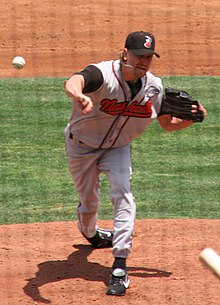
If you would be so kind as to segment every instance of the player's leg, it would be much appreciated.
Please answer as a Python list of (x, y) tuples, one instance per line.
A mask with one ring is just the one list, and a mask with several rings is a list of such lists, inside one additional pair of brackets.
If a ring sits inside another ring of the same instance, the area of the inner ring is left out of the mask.
[(97, 227), (98, 211), (100, 202), (99, 197), (99, 175), (100, 171), (97, 167), (97, 161), (100, 157), (101, 151), (92, 149), (84, 144), (79, 142), (80, 141), (73, 137), (66, 136), (66, 146), (68, 161), (69, 166), (72, 177), (79, 196), (79, 202), (77, 208), (78, 227), (80, 231), (87, 240), (92, 244), (93, 248), (99, 248), (112, 247), (113, 232), (110, 230), (104, 230)]
[(131, 187), (130, 183), (132, 172), (130, 145), (108, 150), (105, 153), (100, 159), (98, 165), (101, 171), (105, 173), (107, 177), (110, 182), (110, 194), (111, 200), (114, 206), (114, 243), (113, 252), (114, 256), (127, 257), (130, 252), (136, 212), (136, 208), (133, 196), (131, 191)]
[(110, 192), (111, 200), (114, 206), (114, 227), (113, 250), (114, 261), (112, 268), (112, 272), (107, 290), (107, 294), (119, 295), (123, 295), (128, 287), (129, 283), (126, 267), (126, 259), (131, 251), (132, 241), (136, 211), (136, 207), (131, 190), (130, 181), (132, 173), (130, 146), (129, 145), (109, 150), (104, 154), (99, 163), (100, 168), (107, 176), (110, 183)]
[(99, 171), (97, 167), (97, 161), (98, 157), (97, 152), (81, 143), (74, 137), (66, 137), (66, 147), (68, 163), (72, 178), (79, 197), (79, 203), (77, 207), (77, 215), (79, 223), (78, 225), (81, 232), (89, 238), (94, 236), (96, 232), (96, 224), (98, 215), (99, 201), (99, 181), (98, 179)]

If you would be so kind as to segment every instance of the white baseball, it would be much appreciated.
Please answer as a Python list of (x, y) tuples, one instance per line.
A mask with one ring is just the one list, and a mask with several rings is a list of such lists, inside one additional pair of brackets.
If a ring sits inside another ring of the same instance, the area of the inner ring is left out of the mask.
[(205, 248), (200, 254), (200, 259), (202, 259), (215, 273), (217, 275), (220, 277), (220, 257), (213, 249), (209, 248)]
[(24, 58), (20, 56), (17, 56), (13, 58), (12, 63), (13, 67), (17, 69), (22, 69), (24, 67), (25, 63), (26, 63)]

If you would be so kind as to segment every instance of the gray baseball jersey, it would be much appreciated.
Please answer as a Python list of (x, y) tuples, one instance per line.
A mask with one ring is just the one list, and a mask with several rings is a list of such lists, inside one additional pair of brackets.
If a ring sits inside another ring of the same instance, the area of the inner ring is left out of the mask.
[[(104, 81), (102, 85), (97, 91), (87, 94), (93, 102), (94, 106), (93, 110), (85, 116), (81, 112), (81, 107), (77, 102), (75, 105), (74, 114), (70, 121), (70, 129), (77, 138), (84, 143), (96, 148), (103, 148), (116, 147), (128, 144), (139, 135), (143, 132), (146, 127), (156, 118), (159, 111), (162, 99), (162, 86), (161, 79), (152, 75), (149, 71), (142, 79), (142, 88), (132, 100), (131, 95), (131, 91), (128, 85), (121, 76), (120, 67), (120, 60), (115, 61), (107, 61), (94, 65), (100, 69), (103, 75)], [(148, 98), (147, 91), (151, 87), (156, 88), (157, 93), (153, 98)]]

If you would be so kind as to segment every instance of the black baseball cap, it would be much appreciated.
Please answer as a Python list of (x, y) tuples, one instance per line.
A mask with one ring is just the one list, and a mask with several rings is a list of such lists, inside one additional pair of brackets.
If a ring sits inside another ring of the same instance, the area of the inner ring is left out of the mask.
[(136, 31), (138, 32), (133, 32), (129, 34), (128, 35), (125, 42), (125, 48), (126, 48), (134, 53), (134, 54), (138, 55), (155, 54), (159, 59), (160, 55), (154, 50), (155, 48), (155, 37), (151, 33), (142, 31)]

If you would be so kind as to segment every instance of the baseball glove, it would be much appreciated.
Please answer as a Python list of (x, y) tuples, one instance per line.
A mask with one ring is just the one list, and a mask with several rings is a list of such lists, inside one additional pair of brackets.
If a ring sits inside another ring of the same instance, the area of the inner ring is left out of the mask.
[[(175, 117), (186, 120), (190, 120), (194, 122), (202, 122), (204, 118), (204, 112), (200, 109), (199, 102), (191, 96), (191, 95), (184, 91), (168, 87), (167, 87), (164, 94), (160, 112), (159, 115), (165, 114), (169, 114), (173, 117)], [(192, 105), (196, 105), (196, 112), (192, 112)]]

